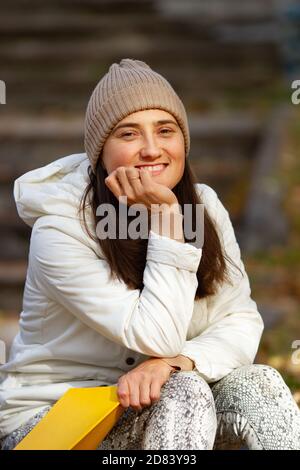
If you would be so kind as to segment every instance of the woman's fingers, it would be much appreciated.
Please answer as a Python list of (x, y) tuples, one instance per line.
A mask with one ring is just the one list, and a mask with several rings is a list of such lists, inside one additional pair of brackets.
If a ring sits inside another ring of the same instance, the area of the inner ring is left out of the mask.
[(133, 380), (127, 380), (126, 375), (119, 378), (117, 393), (120, 403), (124, 408), (128, 408), (130, 406), (139, 412), (142, 408), (140, 401), (139, 383)]
[(140, 170), (133, 167), (127, 167), (126, 170), (128, 180), (136, 197), (138, 198), (138, 202), (140, 202), (141, 198), (143, 195), (144, 191), (143, 186), (141, 180), (141, 172)]
[(118, 383), (117, 394), (121, 405), (125, 408), (129, 407), (130, 405), (130, 392), (129, 385), (126, 379), (126, 376), (122, 376), (119, 380)]
[(151, 202), (150, 209), (152, 205), (160, 205), (164, 203), (163, 199), (160, 197), (165, 195), (174, 199), (175, 197), (174, 193), (168, 188), (155, 182), (149, 170), (143, 169), (140, 173), (141, 184), (145, 193), (146, 193), (148, 198)]
[(135, 195), (133, 186), (131, 182), (130, 178), (134, 178), (139, 179), (139, 172), (136, 168), (130, 167), (124, 168), (126, 167), (118, 167), (116, 170), (116, 176), (122, 188), (124, 195), (126, 195), (128, 200), (132, 203), (135, 202)]
[[(145, 407), (152, 405), (152, 400), (150, 395), (150, 391), (153, 386), (150, 381), (145, 378), (142, 380), (133, 380), (133, 378), (130, 380), (126, 380), (126, 376), (123, 376), (119, 381), (118, 389), (117, 393), (121, 405), (126, 408), (130, 406), (137, 411), (141, 410)], [(152, 390), (152, 394), (155, 400), (159, 395), (159, 391), (160, 389), (157, 382), (157, 385), (154, 385), (154, 393)]]
[(129, 397), (130, 405), (134, 410), (139, 411), (143, 408), (142, 407), (140, 401), (140, 396), (139, 383), (138, 381), (130, 380), (129, 383)]
[[(134, 203), (143, 204), (147, 206), (144, 194), (145, 193), (143, 185), (141, 179), (141, 174), (140, 170), (134, 167), (119, 167), (111, 173), (105, 180), (106, 184), (112, 191), (117, 198), (121, 196), (127, 196), (127, 201), (130, 205)], [(148, 187), (151, 183), (152, 179), (150, 173), (146, 170), (142, 170), (143, 173), (148, 173), (145, 180), (144, 178), (142, 179), (147, 182)]]
[(139, 398), (140, 404), (142, 407), (146, 407), (151, 405), (150, 391), (151, 385), (151, 381), (146, 379), (140, 381), (139, 394)]
[(105, 178), (105, 182), (106, 186), (110, 189), (116, 198), (119, 199), (119, 197), (124, 195), (123, 189), (122, 188), (117, 178), (116, 177), (115, 171)]
[(105, 182), (118, 199), (122, 196), (127, 196), (127, 205), (138, 204), (144, 204), (148, 209), (152, 209), (152, 204), (166, 204), (170, 206), (174, 204), (178, 204), (178, 200), (172, 190), (166, 186), (155, 182), (149, 170), (145, 169), (140, 169), (133, 167), (126, 167), (122, 166), (113, 171), (105, 180)]
[(124, 378), (124, 379), (118, 388), (118, 397), (121, 405), (125, 408), (132, 407), (134, 410), (139, 411), (146, 407), (150, 406), (155, 402), (159, 401), (160, 397), (161, 384), (160, 381), (153, 379), (152, 382), (145, 380), (141, 380), (140, 382), (136, 382), (132, 380), (128, 381)]
[(161, 388), (170, 378), (170, 369), (173, 368), (157, 358), (152, 358), (140, 364), (135, 368), (119, 378), (118, 385), (118, 392), (120, 403), (125, 407), (131, 406), (135, 410), (139, 411), (144, 407), (150, 406), (160, 400)]
[(153, 402), (159, 401), (160, 397), (161, 389), (162, 385), (160, 381), (156, 379), (154, 379), (151, 383), (149, 392), (149, 396), (152, 403)]

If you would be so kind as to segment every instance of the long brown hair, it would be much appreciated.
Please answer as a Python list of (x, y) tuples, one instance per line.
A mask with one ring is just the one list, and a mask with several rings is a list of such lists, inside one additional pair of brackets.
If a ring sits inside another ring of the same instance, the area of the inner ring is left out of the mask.
[[(94, 227), (104, 216), (96, 216), (97, 207), (101, 204), (108, 203), (114, 206), (117, 214), (116, 229), (118, 234), (118, 213), (119, 201), (107, 186), (104, 181), (108, 174), (101, 164), (101, 154), (97, 162), (95, 173), (88, 166), (88, 174), (90, 181), (85, 189), (80, 202), (79, 211), (83, 211), (84, 226), (89, 236), (100, 244), (101, 249), (110, 267), (111, 276), (124, 281), (128, 287), (135, 289), (143, 289), (143, 275), (146, 263), (148, 239), (139, 238), (135, 240), (129, 237), (125, 239), (113, 239), (109, 238), (103, 239), (93, 236), (87, 227), (85, 211), (86, 201), (89, 195), (89, 204), (92, 209)], [(224, 252), (215, 225), (204, 206), (204, 242), (202, 248), (202, 256), (197, 272), (198, 286), (194, 299), (199, 299), (216, 293), (218, 284), (226, 281), (230, 283), (229, 271), (225, 259), (239, 269), (236, 265)], [(183, 176), (176, 186), (172, 189), (182, 207), (186, 204), (192, 204), (192, 227), (195, 231), (196, 209), (196, 204), (202, 204), (201, 198), (194, 186), (197, 180), (186, 158)], [(135, 216), (128, 215), (128, 225)]]

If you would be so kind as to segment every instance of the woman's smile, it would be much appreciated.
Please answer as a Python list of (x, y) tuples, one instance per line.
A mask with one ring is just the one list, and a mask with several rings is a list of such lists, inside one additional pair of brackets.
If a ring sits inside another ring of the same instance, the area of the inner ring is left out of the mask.
[(169, 164), (160, 164), (156, 165), (145, 165), (137, 166), (135, 167), (140, 169), (142, 168), (148, 170), (151, 174), (153, 176), (159, 175), (160, 174), (165, 170), (168, 165)]

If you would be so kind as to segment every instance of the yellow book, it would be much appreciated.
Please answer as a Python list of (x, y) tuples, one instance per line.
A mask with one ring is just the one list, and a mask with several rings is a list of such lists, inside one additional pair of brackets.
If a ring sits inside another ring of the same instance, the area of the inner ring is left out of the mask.
[(68, 390), (54, 405), (51, 409), (13, 450), (95, 450), (117, 422), (125, 410), (121, 405), (117, 397), (117, 386), (101, 386), (92, 388), (73, 388)]

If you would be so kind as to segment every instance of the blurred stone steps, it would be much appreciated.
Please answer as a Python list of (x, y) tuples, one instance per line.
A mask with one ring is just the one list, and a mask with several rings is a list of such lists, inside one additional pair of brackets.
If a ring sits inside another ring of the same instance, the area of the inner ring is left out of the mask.
[[(111, 38), (102, 38), (95, 34), (91, 37), (78, 39), (78, 34), (73, 41), (69, 34), (63, 38), (56, 37), (50, 41), (46, 38), (28, 38), (20, 40), (17, 36), (10, 40), (6, 39), (5, 44), (0, 45), (0, 54), (1, 64), (11, 64), (17, 60), (20, 65), (32, 62), (46, 64), (50, 61), (68, 63), (72, 61), (84, 63), (94, 60), (98, 61), (101, 56), (101, 63), (110, 62), (112, 55), (132, 52), (145, 54), (145, 60), (152, 59), (163, 63), (168, 53), (168, 63), (175, 63), (178, 55), (182, 55), (182, 59), (191, 68), (202, 63), (215, 65), (227, 63), (228, 60), (240, 62), (245, 65), (249, 60), (256, 58), (262, 64), (266, 58), (271, 59), (270, 54), (273, 54), (273, 60), (277, 58), (276, 50), (272, 44), (234, 44), (226, 43), (222, 44), (214, 38), (205, 40), (191, 35), (180, 37), (171, 35), (167, 27), (164, 33), (161, 29), (159, 36), (147, 35), (144, 29), (140, 31), (133, 28), (125, 37), (121, 30)], [(106, 47), (109, 41), (109, 49)], [(147, 57), (152, 53), (153, 57)]]
[[(79, 153), (84, 152), (83, 145), (83, 137), (84, 121), (82, 116), (57, 116), (31, 117), (8, 114), (0, 126), (0, 140), (2, 157), (0, 163), (0, 182), (12, 184), (13, 180), (25, 172), (48, 163), (56, 159), (71, 153)], [(251, 159), (259, 138), (262, 124), (262, 120), (242, 113), (202, 115), (190, 114), (189, 119), (191, 138), (191, 148), (190, 159), (199, 161), (206, 156), (212, 159), (227, 159), (229, 164), (232, 157), (238, 159), (242, 162), (243, 158)]]
[[(267, 0), (253, 0), (250, 2), (245, 3), (234, 0), (219, 0), (212, 5), (211, 0), (203, 0), (200, 2), (197, 0), (185, 0), (183, 3), (182, 0), (160, 0), (157, 4), (160, 11), (165, 14), (166, 17), (171, 17), (175, 18), (182, 17), (196, 21), (198, 17), (212, 20), (241, 19), (248, 22), (252, 20), (257, 20), (265, 18), (271, 18), (274, 8), (271, 8), (274, 2)], [(284, 2), (286, 0), (277, 0), (277, 5)]]
[(15, 260), (10, 262), (0, 261), (0, 286), (22, 286), (26, 278), (27, 268), (27, 262), (23, 260)]
[[(34, 0), (12, 0), (1, 12), (2, 25), (0, 33), (5, 40), (0, 45), (1, 79), (7, 83), (7, 109), (38, 113), (49, 111), (84, 113), (86, 104), (91, 91), (113, 61), (118, 61), (123, 57), (141, 58), (163, 75), (167, 76), (189, 109), (200, 109), (203, 102), (219, 102), (224, 91), (258, 87), (270, 87), (279, 65), (277, 46), (274, 42), (265, 40), (258, 43), (230, 42), (218, 28), (230, 25), (233, 20), (225, 9), (221, 9), (216, 17), (208, 6), (197, 8), (197, 18), (173, 15), (171, 5), (166, 9), (161, 1), (126, 1), (95, 1), (66, 0), (40, 3)], [(249, 21), (252, 14), (248, 13)], [(231, 5), (232, 12), (235, 7)]]
[[(21, 91), (27, 88), (31, 96), (35, 96), (32, 92), (32, 87), (38, 85), (41, 90), (48, 91), (50, 86), (54, 92), (60, 88), (68, 85), (75, 95), (80, 88), (88, 94), (88, 88), (93, 86), (93, 82), (97, 83), (99, 78), (108, 70), (99, 63), (90, 61), (86, 66), (66, 61), (61, 64), (43, 59), (43, 63), (25, 64), (17, 63), (7, 64), (3, 63), (1, 70), (1, 75), (9, 87), (20, 86)], [(261, 62), (239, 63), (239, 73), (235, 74), (227, 67), (226, 60), (219, 61), (217, 65), (215, 63), (211, 65), (207, 59), (204, 64), (211, 67), (201, 69), (201, 61), (184, 69), (185, 61), (183, 60), (181, 64), (183, 68), (179, 69), (176, 59), (176, 51), (174, 51), (174, 61), (170, 60), (167, 65), (164, 60), (160, 61), (154, 50), (153, 55), (144, 53), (143, 58), (146, 62), (150, 63), (158, 72), (166, 74), (171, 77), (170, 81), (177, 84), (181, 90), (189, 90), (191, 87), (194, 91), (201, 86), (205, 86), (205, 89), (211, 89), (216, 83), (223, 87), (236, 86), (242, 90), (242, 85), (239, 80), (244, 80), (249, 85), (261, 82), (265, 84), (267, 80), (273, 79), (274, 70), (266, 65), (264, 61)], [(55, 63), (58, 68), (59, 65), (60, 75), (57, 75), (57, 69), (53, 68)], [(131, 56), (138, 57), (140, 53), (134, 52)], [(213, 80), (213, 83), (205, 84), (208, 79)], [(219, 93), (218, 89), (214, 92)], [(187, 62), (190, 60), (186, 58)]]
[[(1, 10), (6, 11), (12, 8), (18, 12), (24, 11), (24, 8), (28, 9), (32, 8), (36, 10), (42, 11), (54, 9), (58, 9), (64, 12), (69, 8), (72, 8), (72, 11), (91, 11), (104, 13), (107, 12), (111, 13), (115, 11), (117, 13), (124, 10), (124, 0), (51, 0), (51, 2), (40, 2), (40, 0), (10, 0), (10, 2), (4, 3)], [(141, 13), (155, 11), (157, 10), (157, 0), (126, 0), (126, 12), (130, 13), (139, 12)]]
[(0, 349), (1, 355), (0, 360), (0, 364), (8, 361), (9, 354), (11, 347), (12, 342), (15, 336), (19, 331), (19, 311), (17, 310), (4, 309), (0, 311), (0, 340), (4, 342), (6, 348), (3, 348), (3, 344), (0, 345)]
[(205, 23), (236, 21), (241, 21), (245, 23), (274, 19), (274, 7), (286, 6), (286, 0), (277, 0), (276, 3), (269, 0), (254, 0), (250, 3), (242, 3), (235, 0), (219, 0), (212, 5), (211, 0), (185, 0), (183, 3), (182, 0), (126, 0), (126, 3), (121, 0), (51, 0), (51, 2), (40, 2), (40, 0), (12, 0), (8, 3), (4, 3), (0, 10), (3, 12), (11, 11), (12, 7), (16, 13), (24, 12), (24, 8), (38, 12), (65, 11), (72, 7), (72, 13), (97, 13), (114, 15), (125, 14), (146, 14), (156, 13), (160, 18), (171, 19), (181, 19)]
[(22, 308), (22, 300), (28, 265), (26, 260), (0, 260), (0, 290), (1, 306), (0, 310), (12, 310), (21, 312)]
[[(50, 11), (40, 12), (31, 11), (23, 12), (21, 16), (16, 16), (13, 11), (2, 13), (3, 23), (1, 30), (1, 34), (9, 38), (12, 36), (33, 37), (37, 35), (42, 39), (48, 38), (54, 35), (62, 37), (78, 37), (78, 34), (82, 34), (88, 37), (94, 33), (98, 33), (100, 38), (105, 38), (111, 30), (111, 14), (87, 14), (83, 12), (73, 12), (67, 16), (63, 16), (60, 11)], [(128, 29), (133, 23), (145, 33), (158, 31), (161, 23), (157, 15), (143, 14), (139, 13), (133, 14), (128, 14), (120, 13), (113, 17), (115, 27), (118, 34), (128, 31)], [(163, 21), (166, 28), (168, 25), (168, 21)], [(170, 21), (170, 28), (175, 23)], [(157, 23), (152, 23), (155, 17)]]
[[(112, 62), (119, 62), (124, 56), (143, 60), (168, 79), (184, 102), (188, 112), (191, 131), (191, 146), (190, 161), (199, 181), (213, 186), (223, 201), (229, 203), (233, 222), (238, 223), (247, 189), (246, 180), (251, 171), (256, 148), (261, 137), (261, 122), (243, 115), (207, 116), (196, 114), (215, 106), (218, 110), (227, 92), (245, 93), (245, 89), (261, 91), (270, 89), (280, 67), (276, 45), (268, 35), (253, 44), (247, 40), (236, 41), (236, 26), (246, 27), (257, 21), (266, 24), (272, 20), (272, 9), (263, 8), (260, 18), (252, 3), (245, 5), (245, 14), (242, 6), (229, 0), (231, 7), (226, 7), (223, 0), (216, 6), (205, 0), (192, 5), (191, 0), (170, 3), (159, 0), (105, 0), (55, 0), (41, 2), (37, 0), (12, 0), (1, 6), (0, 50), (1, 78), (7, 84), (7, 105), (0, 109), (0, 230), (1, 234), (0, 255), (0, 312), (21, 312), (31, 229), (19, 218), (13, 197), (13, 182), (18, 176), (69, 154), (83, 152), (83, 128), (86, 105), (93, 88)], [(190, 15), (190, 6), (197, 7), (196, 15)]]
[[(240, 71), (240, 76), (234, 78), (227, 69), (207, 70), (201, 74), (192, 72), (187, 76), (184, 70), (170, 73), (170, 67), (165, 67), (160, 70), (160, 74), (173, 77), (169, 80), (185, 104), (186, 108), (200, 111), (203, 106), (211, 106), (213, 102), (218, 107), (224, 98), (224, 87), (230, 93), (242, 93), (243, 83), (247, 82), (250, 88), (257, 87), (261, 93), (270, 81), (272, 74), (267, 70), (257, 70), (257, 67), (250, 67)], [(59, 113), (64, 112), (84, 113), (91, 93), (98, 81), (97, 79), (88, 81), (86, 85), (79, 80), (68, 80), (64, 83), (57, 83), (54, 79), (51, 83), (41, 77), (28, 86), (28, 82), (21, 82), (9, 83), (3, 73), (3, 78), (7, 84), (7, 102), (6, 107), (12, 112), (27, 110), (33, 113), (55, 112)], [(103, 74), (99, 73), (98, 77)]]

